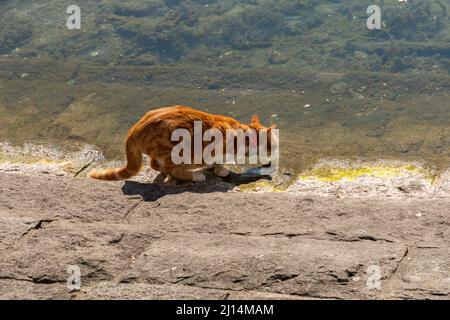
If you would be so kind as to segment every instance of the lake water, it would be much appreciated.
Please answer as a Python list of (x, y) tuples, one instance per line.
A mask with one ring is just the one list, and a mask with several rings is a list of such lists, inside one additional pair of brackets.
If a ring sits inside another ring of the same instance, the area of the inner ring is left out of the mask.
[[(449, 167), (450, 143), (450, 45), (449, 0), (433, 1), (349, 1), (195, 0), (128, 0), (78, 1), (81, 19), (80, 30), (67, 28), (75, 11), (66, 12), (72, 1), (43, 0), (39, 1), (0, 1), (0, 140), (19, 145), (26, 143), (48, 143), (53, 146), (77, 149), (86, 144), (96, 145), (108, 158), (122, 158), (125, 133), (146, 111), (165, 105), (184, 104), (210, 112), (230, 115), (244, 122), (249, 121), (252, 114), (259, 114), (265, 123), (278, 125), (281, 136), (281, 166), (300, 170), (321, 158), (353, 158), (419, 160), (440, 168)], [(381, 12), (381, 29), (369, 30), (367, 8), (376, 2)]]

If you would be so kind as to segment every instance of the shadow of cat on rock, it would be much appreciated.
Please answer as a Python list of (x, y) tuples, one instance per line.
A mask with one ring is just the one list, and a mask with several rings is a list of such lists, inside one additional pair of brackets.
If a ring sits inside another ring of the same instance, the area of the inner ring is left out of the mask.
[(153, 202), (167, 195), (180, 194), (185, 192), (196, 193), (228, 192), (240, 185), (255, 182), (262, 179), (269, 180), (273, 179), (269, 176), (265, 176), (249, 174), (237, 174), (232, 172), (228, 177), (223, 178), (207, 175), (207, 180), (204, 182), (195, 182), (175, 180), (167, 183), (164, 182), (165, 175), (161, 173), (150, 183), (145, 183), (134, 181), (125, 181), (122, 190), (123, 194), (130, 196), (141, 196), (144, 201), (149, 202)]

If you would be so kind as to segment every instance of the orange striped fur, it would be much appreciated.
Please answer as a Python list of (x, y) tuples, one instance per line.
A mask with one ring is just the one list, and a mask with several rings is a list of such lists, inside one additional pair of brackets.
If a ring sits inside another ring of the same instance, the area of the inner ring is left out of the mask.
[[(174, 178), (182, 180), (199, 181), (205, 180), (204, 174), (196, 169), (201, 169), (205, 167), (204, 165), (174, 165), (171, 160), (171, 154), (172, 148), (179, 142), (172, 142), (171, 137), (173, 130), (180, 128), (184, 128), (188, 130), (193, 134), (194, 121), (202, 121), (203, 131), (212, 128), (220, 130), (225, 135), (225, 130), (230, 129), (241, 129), (244, 131), (251, 129), (258, 131), (262, 129), (268, 129), (261, 125), (257, 116), (252, 117), (252, 122), (248, 125), (242, 124), (233, 118), (220, 115), (215, 115), (204, 112), (185, 106), (173, 106), (160, 108), (147, 113), (129, 130), (126, 142), (126, 153), (127, 163), (125, 167), (114, 169), (109, 169), (99, 172), (95, 171), (90, 173), (90, 177), (102, 180), (120, 180), (127, 179), (138, 174), (141, 168), (143, 160), (143, 154), (147, 155), (151, 158), (150, 165), (154, 170), (160, 171)], [(221, 165), (214, 165), (214, 173), (219, 176), (226, 176), (229, 172)], [(204, 143), (204, 147), (208, 144)]]

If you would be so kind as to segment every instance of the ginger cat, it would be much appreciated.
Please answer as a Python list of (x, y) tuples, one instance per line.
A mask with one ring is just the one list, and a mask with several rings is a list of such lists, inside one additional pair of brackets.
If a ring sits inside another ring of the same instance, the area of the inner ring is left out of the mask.
[[(194, 128), (194, 121), (201, 121), (203, 130), (216, 129), (223, 133), (225, 138), (225, 130), (236, 130), (240, 129), (246, 132), (251, 129), (258, 133), (262, 130), (267, 133), (267, 140), (270, 146), (273, 138), (269, 131), (276, 126), (268, 128), (262, 126), (257, 116), (253, 116), (251, 123), (247, 126), (230, 117), (210, 114), (184, 106), (173, 106), (160, 108), (147, 113), (129, 130), (126, 142), (126, 151), (127, 163), (125, 167), (114, 169), (109, 169), (99, 172), (91, 172), (89, 177), (102, 180), (123, 180), (138, 174), (141, 168), (144, 153), (151, 158), (150, 165), (152, 169), (165, 173), (169, 177), (177, 179), (198, 182), (206, 180), (206, 175), (200, 170), (210, 166), (203, 164), (184, 164), (176, 165), (172, 162), (171, 155), (172, 149), (178, 142), (171, 141), (172, 132), (176, 129), (187, 129), (192, 135)], [(220, 164), (213, 164), (214, 172), (217, 176), (226, 177), (230, 172)], [(207, 145), (203, 141), (203, 148)]]

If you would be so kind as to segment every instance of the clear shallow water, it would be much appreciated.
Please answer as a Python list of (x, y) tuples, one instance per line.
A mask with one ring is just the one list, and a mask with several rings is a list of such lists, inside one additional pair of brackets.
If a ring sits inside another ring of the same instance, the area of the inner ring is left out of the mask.
[(411, 1), (404, 5), (395, 1), (385, 1), (380, 4), (385, 20), (383, 30), (369, 31), (366, 27), (368, 1), (349, 1), (338, 3), (327, 1), (119, 1), (80, 2), (83, 17), (82, 32), (65, 29), (65, 10), (69, 2), (47, 0), (36, 4), (30, 1), (3, 1), (0, 40), (0, 140), (21, 144), (26, 142), (76, 146), (88, 143), (98, 146), (108, 158), (122, 157), (125, 132), (147, 111), (164, 105), (184, 104), (214, 113), (227, 114), (245, 122), (255, 113), (260, 114), (266, 123), (277, 123), (281, 132), (281, 165), (299, 170), (322, 157), (422, 160), (443, 168), (449, 165), (450, 145), (450, 105), (449, 100), (450, 72), (450, 29), (446, 9), (450, 1)]

